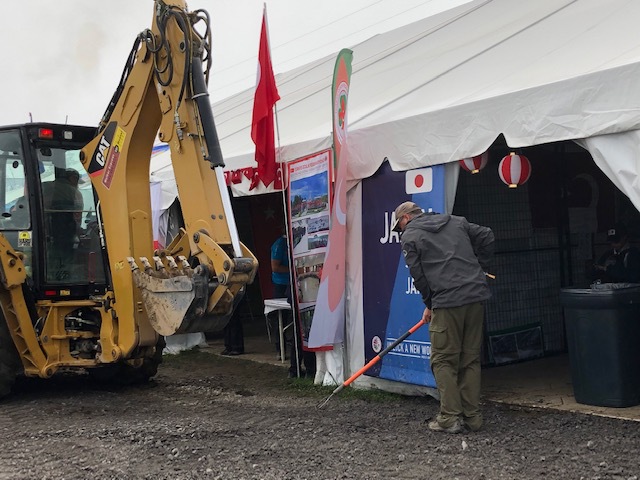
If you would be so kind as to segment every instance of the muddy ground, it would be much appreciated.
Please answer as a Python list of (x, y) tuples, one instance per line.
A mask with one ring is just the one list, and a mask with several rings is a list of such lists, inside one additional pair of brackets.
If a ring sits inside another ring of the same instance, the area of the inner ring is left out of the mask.
[(576, 414), (532, 411), (485, 403), (486, 427), (482, 432), (454, 435), (430, 432), (425, 423), (437, 412), (437, 402), (429, 398), (410, 398), (348, 389), (332, 399), (325, 409), (317, 410), (315, 405), (332, 391), (311, 385), (311, 381), (286, 379), (286, 369), (235, 358), (225, 358), (203, 351), (166, 358), (155, 380), (143, 387), (107, 388), (75, 376), (46, 381), (30, 380), (20, 381), (13, 396), (0, 402), (0, 479), (400, 479), (637, 479), (640, 475), (640, 427), (638, 423)]

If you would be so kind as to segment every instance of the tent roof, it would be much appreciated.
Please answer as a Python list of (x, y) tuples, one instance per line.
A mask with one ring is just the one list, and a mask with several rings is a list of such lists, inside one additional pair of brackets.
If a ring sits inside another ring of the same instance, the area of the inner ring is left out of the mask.
[[(453, 9), (369, 39), (354, 47), (353, 69), (349, 100), (349, 147), (352, 178), (362, 178), (374, 173), (386, 156), (396, 170), (448, 162), (481, 153), (502, 133), (510, 146), (516, 147), (636, 129), (640, 124), (640, 32), (636, 24), (640, 14), (640, 2), (632, 0), (540, 0), (515, 3), (511, 0), (476, 0)], [(282, 160), (288, 160), (331, 146), (331, 87), (335, 54), (275, 77), (281, 97), (276, 107)], [(214, 104), (213, 110), (228, 170), (255, 165), (254, 146), (250, 137), (253, 88)]]

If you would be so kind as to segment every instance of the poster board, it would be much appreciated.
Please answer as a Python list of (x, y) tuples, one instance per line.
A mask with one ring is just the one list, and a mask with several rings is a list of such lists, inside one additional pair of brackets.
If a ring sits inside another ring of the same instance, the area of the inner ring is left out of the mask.
[(309, 335), (328, 242), (330, 225), (332, 172), (332, 151), (329, 149), (288, 162), (288, 213), (293, 266), (294, 291), (297, 298), (299, 326), (303, 342), (303, 348), (307, 349)]

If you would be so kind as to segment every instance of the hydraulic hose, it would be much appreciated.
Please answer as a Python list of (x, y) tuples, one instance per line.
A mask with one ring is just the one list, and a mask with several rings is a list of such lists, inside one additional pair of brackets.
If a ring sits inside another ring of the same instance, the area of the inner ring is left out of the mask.
[(214, 121), (213, 114), (209, 99), (209, 95), (202, 66), (202, 61), (199, 57), (194, 56), (191, 61), (192, 66), (193, 98), (196, 102), (199, 112), (204, 134), (209, 157), (207, 160), (211, 163), (211, 168), (220, 167), (225, 167), (218, 136)]

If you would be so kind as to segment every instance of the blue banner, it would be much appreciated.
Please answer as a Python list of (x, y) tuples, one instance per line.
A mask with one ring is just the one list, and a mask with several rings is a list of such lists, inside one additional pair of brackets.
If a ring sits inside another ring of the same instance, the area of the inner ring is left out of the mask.
[[(395, 208), (404, 201), (411, 200), (427, 211), (442, 213), (445, 207), (444, 189), (445, 171), (442, 165), (403, 172), (393, 172), (386, 161), (377, 173), (362, 181), (363, 287), (365, 352), (365, 361), (369, 361), (418, 322), (421, 318), (425, 307), (420, 294), (414, 287), (412, 278), (401, 253), (399, 234), (391, 231)], [(435, 387), (435, 381), (431, 372), (429, 362), (431, 345), (427, 326), (423, 326), (367, 371), (367, 375), (413, 384)]]

